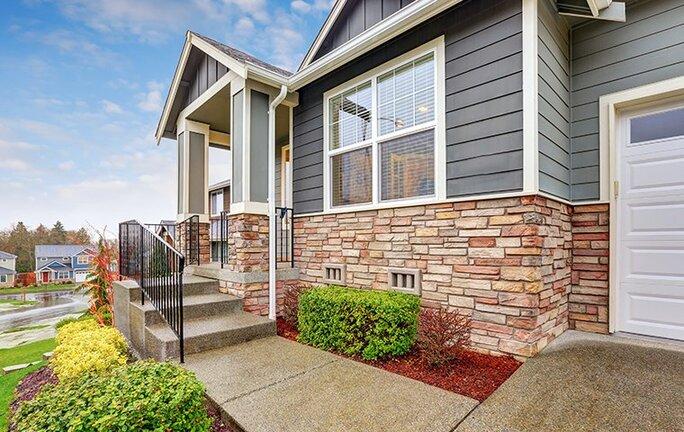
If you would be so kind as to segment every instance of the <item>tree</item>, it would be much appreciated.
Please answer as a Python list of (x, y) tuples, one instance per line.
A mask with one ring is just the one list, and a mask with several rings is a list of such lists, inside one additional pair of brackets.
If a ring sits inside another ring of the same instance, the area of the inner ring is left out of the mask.
[(73, 244), (91, 244), (92, 240), (87, 230), (83, 227), (76, 231), (68, 231), (68, 243)]
[(118, 249), (115, 242), (106, 240), (104, 234), (100, 234), (100, 238), (98, 242), (98, 251), (92, 262), (90, 272), (84, 285), (90, 296), (89, 311), (101, 325), (109, 325), (113, 324), (113, 291), (112, 286), (114, 281), (118, 279), (118, 274), (113, 268), (113, 263), (117, 262)]
[(23, 272), (32, 271), (33, 267), (33, 248), (32, 235), (24, 224), (21, 221), (14, 225), (9, 234), (8, 243), (6, 252), (7, 252), (17, 255), (16, 270), (18, 272)]
[(52, 228), (50, 232), (50, 244), (60, 245), (67, 244), (67, 233), (63, 225), (60, 221), (57, 221)]

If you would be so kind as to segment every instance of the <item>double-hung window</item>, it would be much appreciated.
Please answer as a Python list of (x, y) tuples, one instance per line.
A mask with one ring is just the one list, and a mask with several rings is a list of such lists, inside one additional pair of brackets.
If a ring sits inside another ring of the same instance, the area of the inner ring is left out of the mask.
[(326, 145), (328, 180), (327, 208), (370, 205), (403, 200), (415, 200), (428, 198), (436, 196), (435, 180), (437, 120), (435, 103), (437, 96), (436, 51), (430, 49), (389, 67), (382, 67), (372, 75), (339, 92), (326, 97), (327, 110), (326, 119), (327, 134)]

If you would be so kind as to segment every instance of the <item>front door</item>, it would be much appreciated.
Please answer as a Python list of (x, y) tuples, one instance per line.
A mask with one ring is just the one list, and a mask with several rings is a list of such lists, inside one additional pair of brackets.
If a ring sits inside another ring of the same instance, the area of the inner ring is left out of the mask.
[(42, 272), (42, 281), (43, 283), (47, 283), (49, 280), (49, 273), (47, 272)]
[(619, 144), (616, 149), (616, 164), (619, 193), (616, 200), (617, 268), (617, 330), (646, 335), (684, 340), (684, 103), (680, 102), (630, 113), (622, 118)]

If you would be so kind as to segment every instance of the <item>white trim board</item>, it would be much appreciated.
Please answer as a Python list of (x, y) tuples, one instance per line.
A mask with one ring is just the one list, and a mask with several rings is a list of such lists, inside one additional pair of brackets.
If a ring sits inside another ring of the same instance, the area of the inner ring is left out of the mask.
[(538, 0), (522, 0), (522, 53), (523, 61), (522, 80), (523, 108), (523, 191), (530, 193), (535, 193), (539, 191), (539, 160), (538, 137), (538, 38)]

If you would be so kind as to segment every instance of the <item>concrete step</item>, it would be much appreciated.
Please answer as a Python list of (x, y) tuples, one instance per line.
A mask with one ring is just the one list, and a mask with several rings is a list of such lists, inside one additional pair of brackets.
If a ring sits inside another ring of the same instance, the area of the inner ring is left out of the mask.
[(203, 277), (192, 274), (185, 273), (183, 276), (183, 292), (184, 296), (190, 296), (208, 294), (215, 294), (219, 292), (219, 282), (216, 280)]
[[(185, 353), (189, 354), (201, 352), (237, 344), (251, 340), (276, 335), (276, 323), (267, 318), (240, 311), (223, 315), (192, 319), (185, 322), (184, 330), (185, 342)], [(146, 356), (160, 360), (164, 360), (179, 357), (179, 342), (177, 336), (164, 322), (145, 327), (145, 336)]]
[(208, 294), (185, 296), (183, 300), (184, 304), (184, 319), (189, 320), (199, 318), (237, 313), (242, 311), (243, 300), (231, 295), (220, 293)]

